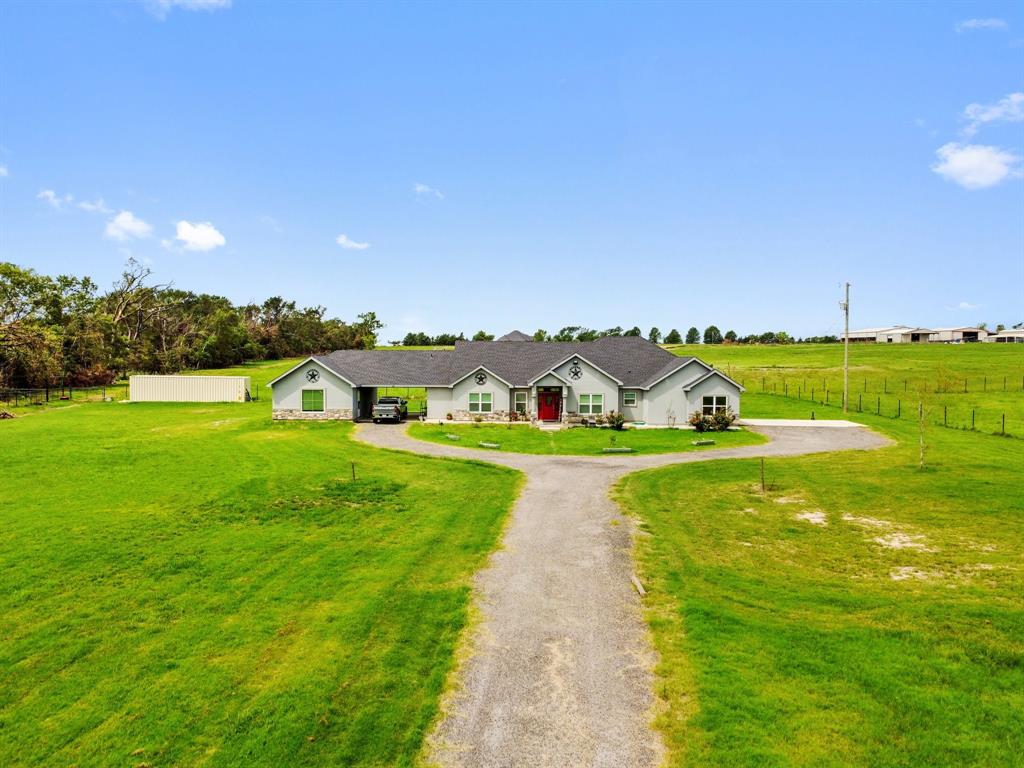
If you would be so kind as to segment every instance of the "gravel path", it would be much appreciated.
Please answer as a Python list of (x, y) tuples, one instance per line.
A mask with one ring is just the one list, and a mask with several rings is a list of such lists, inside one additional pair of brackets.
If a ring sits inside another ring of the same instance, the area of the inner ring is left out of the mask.
[(799, 455), (817, 452), (881, 447), (889, 442), (868, 430), (798, 426), (756, 428), (772, 440), (767, 444), (693, 453), (597, 457), (544, 456), (482, 451), (410, 439), (404, 425), (360, 425), (356, 437), (376, 446), (435, 456), (483, 460), (523, 470), (528, 480), (513, 510), (501, 548), (477, 577), (477, 603), (482, 615), (470, 645), (470, 656), (461, 669), (457, 690), (430, 741), (431, 759), (442, 766), (558, 768), (581, 766), (623, 768), (658, 766), (662, 753), (660, 737), (650, 728), (654, 656), (646, 634), (639, 598), (631, 583), (631, 532), (628, 523), (613, 525), (620, 513), (609, 497), (610, 486), (627, 472), (670, 464), (726, 458)]

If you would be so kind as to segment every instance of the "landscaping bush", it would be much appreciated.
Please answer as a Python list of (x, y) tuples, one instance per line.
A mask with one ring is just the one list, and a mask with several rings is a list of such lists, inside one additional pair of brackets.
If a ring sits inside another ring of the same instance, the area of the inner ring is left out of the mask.
[(736, 416), (729, 408), (725, 408), (714, 413), (711, 418), (713, 423), (713, 431), (725, 431), (735, 422)]
[(624, 429), (626, 419), (623, 413), (614, 411), (610, 411), (605, 417), (607, 425), (614, 430), (620, 431)]
[(702, 411), (696, 411), (689, 417), (688, 422), (699, 434), (711, 430), (711, 420), (709, 416), (704, 415)]
[(711, 414), (705, 414), (701, 411), (695, 411), (688, 420), (689, 425), (693, 427), (697, 432), (701, 433), (709, 431), (725, 431), (732, 425), (736, 418), (735, 414), (730, 409), (724, 409)]

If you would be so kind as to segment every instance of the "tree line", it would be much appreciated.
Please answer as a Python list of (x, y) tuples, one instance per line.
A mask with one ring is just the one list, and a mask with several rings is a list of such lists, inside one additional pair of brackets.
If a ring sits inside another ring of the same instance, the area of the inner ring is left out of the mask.
[[(675, 328), (663, 335), (658, 327), (651, 327), (646, 336), (638, 326), (627, 329), (620, 327), (598, 330), (580, 326), (566, 326), (554, 334), (540, 328), (532, 335), (536, 342), (585, 342), (604, 337), (643, 336), (654, 344), (684, 344), (684, 336)], [(685, 336), (685, 344), (756, 344), (825, 343), (837, 343), (841, 340), (835, 335), (795, 338), (785, 331), (771, 331), (740, 336), (733, 330), (728, 330), (723, 334), (717, 326), (711, 324), (702, 332), (696, 327), (690, 327)], [(405, 346), (452, 346), (456, 341), (465, 340), (464, 334), (445, 333), (433, 336), (420, 332), (410, 332), (401, 343)], [(496, 337), (481, 329), (471, 337), (473, 341), (489, 341)]]
[(90, 278), (65, 275), (50, 277), (8, 262), (0, 262), (0, 386), (35, 387), (106, 385), (128, 372), (165, 373), (192, 368), (218, 368), (254, 360), (273, 359), (345, 349), (374, 348), (382, 324), (371, 311), (358, 315), (354, 322), (327, 317), (324, 307), (301, 307), (276, 295), (259, 304), (237, 306), (225, 297), (188, 291), (153, 282), (151, 269), (130, 259), (121, 276), (108, 291), (101, 291)]

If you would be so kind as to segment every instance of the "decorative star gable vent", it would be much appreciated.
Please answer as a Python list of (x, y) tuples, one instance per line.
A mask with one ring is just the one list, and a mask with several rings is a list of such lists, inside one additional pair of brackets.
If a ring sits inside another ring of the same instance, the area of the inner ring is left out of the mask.
[(582, 369), (580, 366), (578, 359), (573, 359), (568, 372), (569, 376), (572, 380), (577, 380), (581, 379), (582, 375)]

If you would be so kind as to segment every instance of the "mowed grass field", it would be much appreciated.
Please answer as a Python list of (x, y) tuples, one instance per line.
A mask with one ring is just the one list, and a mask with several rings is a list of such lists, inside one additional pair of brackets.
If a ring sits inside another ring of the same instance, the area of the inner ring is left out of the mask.
[[(217, 405), (96, 403), (34, 412), (0, 425), (0, 765), (153, 766), (412, 765), (431, 721), (468, 611), (471, 577), (495, 546), (520, 482), (517, 474), (491, 466), (387, 453), (353, 442), (349, 423), (271, 423), (269, 393), (258, 403)], [(267, 381), (291, 363), (244, 366), (256, 383)]]
[[(762, 435), (745, 430), (699, 434), (689, 430), (650, 429), (617, 431), (608, 429), (578, 428), (554, 432), (542, 431), (531, 426), (506, 424), (459, 425), (446, 423), (427, 422), (412, 424), (409, 428), (410, 436), (426, 441), (488, 451), (496, 449), (479, 446), (480, 441), (498, 445), (501, 451), (535, 454), (562, 455), (604, 455), (604, 448), (629, 448), (638, 453), (661, 453), (711, 450), (760, 443), (766, 441)], [(713, 441), (713, 445), (692, 445), (696, 440)]]
[[(854, 413), (851, 417), (891, 437), (895, 445), (878, 450), (767, 461), (767, 492), (761, 493), (758, 461), (741, 460), (678, 466), (629, 475), (616, 488), (616, 498), (641, 527), (635, 550), (647, 589), (646, 612), (660, 659), (656, 692), (662, 702), (657, 722), (670, 748), (669, 764), (676, 766), (856, 765), (871, 766), (1020, 766), (1024, 743), (1024, 440), (933, 426), (926, 428), (926, 468), (919, 470), (917, 421)], [(739, 362), (828, 376), (801, 347), (792, 361), (783, 350), (708, 350), (702, 357), (722, 366), (730, 358), (740, 378), (751, 375)], [(793, 398), (752, 393), (742, 401), (745, 416), (807, 418), (808, 404)], [(961, 362), (976, 371), (1012, 374), (1010, 350), (984, 350), (995, 361), (989, 369), (985, 353)], [(879, 370), (889, 373), (902, 363), (909, 375), (929, 375), (885, 347)], [(949, 349), (974, 355), (976, 347)]]

